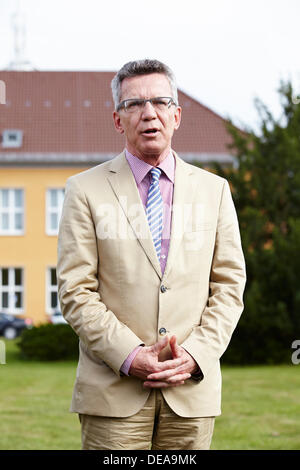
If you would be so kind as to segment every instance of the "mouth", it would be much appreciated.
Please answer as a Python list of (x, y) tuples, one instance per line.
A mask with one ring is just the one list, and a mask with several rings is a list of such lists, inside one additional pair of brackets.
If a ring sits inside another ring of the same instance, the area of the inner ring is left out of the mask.
[(143, 135), (148, 135), (153, 136), (157, 134), (158, 134), (159, 130), (156, 128), (149, 128), (142, 132)]

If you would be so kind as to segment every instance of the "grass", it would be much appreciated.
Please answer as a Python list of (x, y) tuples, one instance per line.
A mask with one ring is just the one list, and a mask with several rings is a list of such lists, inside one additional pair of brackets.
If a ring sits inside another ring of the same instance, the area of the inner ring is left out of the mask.
[(6, 341), (6, 364), (0, 366), (0, 449), (15, 450), (47, 449), (51, 450), (58, 449), (80, 449), (80, 425), (77, 414), (69, 413), (71, 395), (76, 373), (76, 362), (72, 361), (54, 362), (23, 361), (18, 358), (18, 350), (15, 339), (11, 341)]
[[(80, 435), (80, 426), (77, 414), (69, 413), (70, 400), (75, 379), (77, 362), (72, 361), (56, 362), (40, 362), (34, 361), (26, 362), (19, 359), (15, 340), (6, 342), (6, 364), (0, 366), (0, 449), (14, 450), (25, 449), (76, 450), (81, 448)], [(300, 449), (300, 375), (296, 365), (280, 366), (236, 367), (223, 366), (222, 415), (216, 419), (214, 435), (211, 449), (286, 449)]]
[(216, 425), (211, 449), (276, 450), (293, 450), (300, 449), (300, 398), (299, 394), (300, 386), (300, 367), (292, 365), (286, 365), (274, 366), (222, 367), (223, 384), (222, 403), (222, 415), (216, 419)]

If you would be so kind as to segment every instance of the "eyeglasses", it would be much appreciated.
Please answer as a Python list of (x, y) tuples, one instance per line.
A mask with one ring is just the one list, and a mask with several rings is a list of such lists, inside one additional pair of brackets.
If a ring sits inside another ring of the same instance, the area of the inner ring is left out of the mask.
[(127, 99), (123, 101), (117, 106), (116, 110), (124, 109), (126, 112), (131, 113), (139, 112), (143, 109), (147, 102), (150, 102), (156, 111), (164, 111), (168, 109), (173, 105), (177, 106), (176, 102), (170, 97), (156, 97), (151, 99)]

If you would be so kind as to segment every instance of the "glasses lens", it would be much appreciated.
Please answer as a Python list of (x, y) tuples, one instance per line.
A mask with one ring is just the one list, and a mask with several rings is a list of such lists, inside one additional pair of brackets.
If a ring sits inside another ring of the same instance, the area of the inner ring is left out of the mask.
[(170, 98), (162, 97), (156, 97), (158, 98), (154, 98), (151, 100), (152, 104), (155, 108), (156, 109), (161, 110), (165, 110), (170, 106), (171, 100)]
[(124, 106), (126, 111), (131, 113), (136, 112), (142, 109), (144, 102), (144, 100), (138, 100), (140, 99), (133, 100), (135, 99), (124, 100)]

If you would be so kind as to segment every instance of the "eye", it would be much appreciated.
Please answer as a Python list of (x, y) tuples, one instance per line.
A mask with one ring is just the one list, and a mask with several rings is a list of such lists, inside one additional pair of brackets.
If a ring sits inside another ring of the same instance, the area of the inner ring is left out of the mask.
[(126, 103), (126, 108), (129, 110), (133, 110), (141, 106), (143, 102), (143, 100), (128, 100)]
[(168, 105), (169, 100), (165, 98), (157, 97), (159, 98), (156, 98), (152, 99), (152, 102), (154, 106), (165, 107)]

